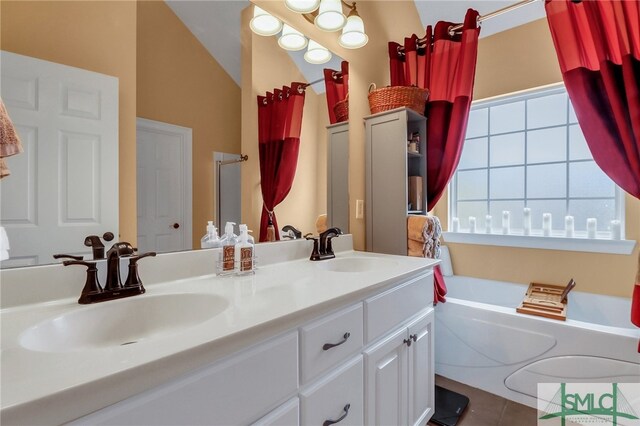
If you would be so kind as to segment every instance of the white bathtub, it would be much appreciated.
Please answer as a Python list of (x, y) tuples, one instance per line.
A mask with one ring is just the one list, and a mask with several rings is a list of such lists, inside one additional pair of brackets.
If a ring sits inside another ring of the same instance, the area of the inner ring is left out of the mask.
[(460, 276), (445, 277), (448, 289), (447, 302), (436, 306), (435, 346), (436, 350), (436, 372), (440, 375), (536, 408), (536, 383), (557, 382), (640, 382), (640, 356), (637, 351), (640, 332), (630, 321), (630, 299), (597, 295), (575, 291), (569, 295), (568, 318), (566, 322), (516, 313), (516, 309), (528, 286)]

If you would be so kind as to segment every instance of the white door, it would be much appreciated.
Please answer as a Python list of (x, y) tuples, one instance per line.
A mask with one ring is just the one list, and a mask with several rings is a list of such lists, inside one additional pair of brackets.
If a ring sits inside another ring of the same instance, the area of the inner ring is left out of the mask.
[(1, 96), (22, 141), (24, 152), (6, 159), (12, 174), (0, 181), (0, 222), (7, 230), (11, 247), (9, 260), (1, 262), (3, 267), (51, 263), (53, 253), (87, 254), (91, 251), (83, 245), (85, 237), (92, 234), (100, 235), (108, 231), (118, 234), (118, 78), (3, 51), (1, 55)]
[(365, 424), (379, 426), (407, 425), (407, 347), (404, 341), (407, 336), (406, 328), (402, 328), (365, 352)]
[(192, 180), (191, 176), (192, 162), (192, 129), (150, 120), (137, 118), (137, 245), (140, 252), (154, 251), (162, 252), (192, 249)]
[(412, 346), (408, 348), (408, 381), (409, 385), (408, 400), (409, 405), (408, 410), (409, 418), (408, 425), (425, 425), (434, 412), (434, 393), (435, 389), (434, 376), (434, 359), (433, 355), (434, 335), (433, 331), (434, 317), (434, 312), (432, 308), (429, 312), (419, 318), (408, 327), (409, 337), (412, 341)]

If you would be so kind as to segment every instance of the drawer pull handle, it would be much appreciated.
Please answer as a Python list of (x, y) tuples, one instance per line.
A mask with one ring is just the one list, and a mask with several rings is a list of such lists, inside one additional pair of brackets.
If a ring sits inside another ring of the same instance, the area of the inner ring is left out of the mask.
[(350, 337), (350, 333), (348, 332), (346, 332), (343, 336), (343, 340), (337, 343), (327, 343), (323, 345), (322, 349), (325, 350), (325, 351), (337, 346), (344, 344), (348, 339)]
[(347, 417), (350, 408), (350, 404), (348, 404), (343, 408), (344, 414), (337, 419), (335, 420), (326, 420), (323, 422), (323, 426), (330, 426), (330, 425), (338, 423)]

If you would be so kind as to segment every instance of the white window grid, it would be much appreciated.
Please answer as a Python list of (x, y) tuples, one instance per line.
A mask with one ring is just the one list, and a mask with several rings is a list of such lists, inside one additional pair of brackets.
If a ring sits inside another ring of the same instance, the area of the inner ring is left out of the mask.
[[(457, 202), (486, 202), (487, 213), (491, 212), (491, 202), (523, 202), (526, 208), (529, 201), (565, 201), (565, 215), (569, 215), (569, 203), (574, 200), (609, 200), (615, 203), (615, 219), (621, 222), (622, 239), (624, 239), (624, 191), (614, 184), (616, 195), (607, 197), (603, 196), (583, 197), (570, 195), (570, 175), (569, 170), (570, 164), (583, 163), (594, 163), (593, 159), (579, 159), (571, 160), (570, 155), (570, 132), (572, 126), (579, 126), (577, 120), (571, 121), (572, 108), (568, 95), (566, 97), (566, 121), (562, 124), (528, 128), (528, 100), (559, 94), (567, 94), (564, 84), (561, 83), (477, 101), (472, 104), (471, 110), (487, 108), (487, 123), (488, 131), (486, 135), (467, 138), (464, 140), (480, 139), (487, 138), (487, 167), (479, 167), (457, 168), (449, 185), (449, 230), (451, 230), (451, 218), (458, 217)], [(545, 130), (565, 127), (566, 137), (565, 160), (557, 161), (538, 161), (529, 165), (527, 145), (530, 130)], [(529, 197), (527, 184), (529, 172), (528, 166), (540, 166), (562, 164), (566, 165), (565, 191), (566, 197)], [(516, 167), (524, 167), (524, 197), (491, 198), (491, 192), (490, 182), (491, 170), (507, 169)], [(524, 133), (524, 162), (505, 165), (491, 165), (491, 137)], [(491, 107), (524, 101), (524, 127), (517, 130), (498, 133), (491, 133)], [(458, 171), (483, 171), (487, 170), (486, 185), (486, 198), (472, 198), (458, 199)], [(494, 217), (492, 219), (492, 227), (495, 233), (501, 227), (502, 217)], [(553, 229), (552, 236), (556, 237), (564, 235), (564, 229)], [(598, 231), (598, 238), (610, 236), (610, 232)], [(522, 229), (512, 228), (510, 232), (522, 235)], [(532, 229), (532, 235), (541, 235), (541, 229)], [(476, 233), (484, 233), (484, 226), (478, 225)], [(510, 215), (523, 215), (522, 211), (512, 211)], [(577, 236), (586, 235), (586, 231), (576, 231)], [(485, 218), (476, 218), (483, 222)]]

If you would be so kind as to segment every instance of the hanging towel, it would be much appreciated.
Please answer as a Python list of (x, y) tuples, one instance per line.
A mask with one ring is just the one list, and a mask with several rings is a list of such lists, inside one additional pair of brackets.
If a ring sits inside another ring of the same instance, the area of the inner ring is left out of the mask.
[[(407, 220), (407, 231), (408, 239), (407, 244), (409, 256), (420, 257), (424, 257), (436, 259), (440, 258), (440, 238), (442, 234), (442, 228), (438, 217), (433, 216), (410, 215)], [(445, 296), (447, 292), (445, 281), (439, 265), (434, 267), (434, 304), (446, 301)]]
[(2, 99), (0, 99), (0, 179), (10, 174), (6, 163), (1, 159), (23, 152), (23, 149), (18, 135), (13, 124), (10, 119)]
[(0, 261), (4, 260), (9, 259), (9, 254), (8, 252), (10, 248), (8, 237), (4, 227), (0, 226)]

